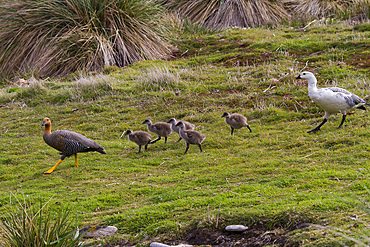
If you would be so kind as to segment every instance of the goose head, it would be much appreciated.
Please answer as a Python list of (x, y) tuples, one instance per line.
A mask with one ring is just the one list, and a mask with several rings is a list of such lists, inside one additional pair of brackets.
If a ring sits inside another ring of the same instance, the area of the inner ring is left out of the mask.
[(129, 129), (124, 133), (125, 137), (126, 135), (130, 135), (134, 133), (133, 132), (131, 129)]
[(128, 129), (125, 133), (124, 131), (120, 137), (121, 139), (123, 135), (124, 136), (130, 135), (134, 132), (130, 129)]
[(221, 117), (224, 117), (229, 118), (230, 117), (230, 113), (226, 112), (225, 111)]
[(167, 123), (174, 124), (178, 123), (177, 122), (175, 118), (171, 118)]
[(45, 117), (43, 120), (42, 126), (50, 126), (51, 124), (51, 122), (49, 118)]
[(149, 119), (148, 119), (144, 120), (145, 121), (141, 124), (145, 124), (150, 125), (152, 124), (152, 121)]
[(308, 80), (306, 81), (310, 84), (316, 84), (317, 82), (316, 78), (314, 74), (310, 72), (305, 71), (303, 72), (297, 77), (295, 78), (298, 79), (303, 79)]
[(179, 121), (181, 122), (179, 122), (174, 126), (181, 128), (179, 129), (184, 128), (184, 126), (185, 126), (183, 122)]

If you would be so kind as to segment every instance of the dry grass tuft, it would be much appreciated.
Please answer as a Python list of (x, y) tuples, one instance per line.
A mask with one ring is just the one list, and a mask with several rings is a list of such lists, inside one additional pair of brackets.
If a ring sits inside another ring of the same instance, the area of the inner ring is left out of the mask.
[(158, 92), (163, 91), (171, 91), (176, 92), (181, 91), (185, 88), (185, 84), (181, 80), (180, 74), (171, 72), (168, 67), (164, 66), (157, 66), (146, 70), (143, 74), (138, 77), (137, 80), (136, 89), (140, 90), (149, 91), (154, 91)]
[(286, 4), (288, 5), (292, 12), (295, 17), (300, 19), (307, 20), (314, 18), (318, 19), (327, 18), (349, 18), (363, 20), (369, 18), (369, 10), (370, 0), (312, 0), (305, 1), (289, 0), (285, 0)]

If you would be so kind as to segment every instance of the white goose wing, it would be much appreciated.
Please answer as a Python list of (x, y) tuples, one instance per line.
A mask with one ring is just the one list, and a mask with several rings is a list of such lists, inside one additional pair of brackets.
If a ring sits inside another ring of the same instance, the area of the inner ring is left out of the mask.
[(330, 87), (329, 90), (336, 93), (340, 93), (341, 97), (343, 97), (347, 104), (351, 107), (353, 107), (366, 104), (365, 100), (364, 100), (358, 96), (352, 93), (347, 90), (341, 88), (335, 87)]

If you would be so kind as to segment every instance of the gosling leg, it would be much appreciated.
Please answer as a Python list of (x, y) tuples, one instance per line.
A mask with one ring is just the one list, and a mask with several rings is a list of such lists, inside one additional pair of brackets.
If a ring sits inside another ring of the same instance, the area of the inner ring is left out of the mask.
[(150, 145), (150, 140), (145, 146), (145, 150), (147, 150), (148, 146), (149, 143)]
[(186, 149), (183, 155), (185, 155), (186, 154), (188, 150), (190, 145), (188, 145), (190, 144), (186, 142)]
[(198, 144), (200, 151), (201, 152), (203, 152), (201, 146), (201, 144)]
[(231, 135), (233, 135), (234, 128), (232, 126), (231, 129)]
[(153, 141), (150, 142), (150, 144), (152, 144), (160, 140), (161, 138), (159, 135), (158, 138)]
[(251, 134), (252, 132), (252, 130), (248, 124), (247, 127), (249, 130)]
[(180, 137), (177, 142), (179, 142), (183, 139), (181, 137)]
[[(139, 145), (139, 151), (137, 153), (138, 155), (141, 151), (141, 145)], [(145, 145), (145, 147), (146, 147), (146, 146)]]

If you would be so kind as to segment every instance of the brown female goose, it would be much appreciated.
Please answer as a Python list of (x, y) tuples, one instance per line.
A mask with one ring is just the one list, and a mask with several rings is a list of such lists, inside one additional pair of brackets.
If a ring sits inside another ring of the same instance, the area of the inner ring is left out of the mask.
[(44, 141), (50, 146), (56, 149), (61, 152), (60, 154), (62, 155), (57, 164), (43, 174), (48, 174), (52, 173), (61, 162), (67, 157), (74, 155), (75, 157), (75, 166), (79, 166), (77, 159), (77, 153), (83, 152), (96, 151), (103, 154), (106, 154), (101, 146), (94, 141), (89, 139), (82, 135), (78, 133), (72, 131), (62, 130), (56, 131), (52, 133), (51, 130), (51, 122), (49, 118), (44, 118), (43, 121), (42, 126), (45, 126), (43, 137)]
[(233, 135), (234, 128), (235, 129), (239, 129), (243, 127), (247, 127), (252, 133), (252, 131), (247, 122), (247, 118), (246, 117), (242, 115), (237, 113), (231, 114), (225, 111), (221, 117), (225, 117), (225, 121), (231, 128), (231, 135)]
[(141, 151), (141, 146), (144, 145), (145, 145), (145, 150), (147, 150), (147, 147), (151, 140), (152, 136), (148, 133), (144, 131), (136, 131), (134, 132), (130, 129), (128, 129), (124, 134), (125, 136), (128, 135), (128, 139), (133, 142), (135, 142), (139, 147), (139, 151), (136, 153), (140, 153)]
[[(180, 128), (176, 126), (177, 122), (175, 118), (171, 118), (167, 123), (169, 123), (172, 125), (170, 126), (172, 131), (178, 133), (179, 135)], [(185, 126), (185, 130), (194, 130), (195, 126), (195, 125), (186, 121), (183, 121), (182, 119), (182, 121)], [(179, 142), (182, 138), (181, 136), (180, 136), (177, 142)]]
[(186, 154), (189, 148), (190, 144), (197, 145), (199, 146), (200, 152), (202, 152), (201, 144), (204, 140), (206, 137), (202, 133), (192, 130), (185, 130), (185, 126), (182, 121), (181, 121), (176, 124), (176, 127), (179, 127), (180, 129), (179, 133), (181, 138), (182, 137), (185, 140), (186, 144), (186, 149), (184, 153), (185, 154)]
[(164, 122), (158, 122), (153, 124), (151, 120), (149, 119), (145, 119), (147, 120), (144, 120), (143, 124), (147, 124), (148, 131), (152, 132), (158, 135), (158, 138), (155, 140), (150, 142), (151, 145), (161, 139), (161, 137), (164, 137), (165, 139), (165, 144), (167, 141), (167, 136), (171, 134), (171, 129), (169, 124)]

